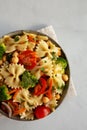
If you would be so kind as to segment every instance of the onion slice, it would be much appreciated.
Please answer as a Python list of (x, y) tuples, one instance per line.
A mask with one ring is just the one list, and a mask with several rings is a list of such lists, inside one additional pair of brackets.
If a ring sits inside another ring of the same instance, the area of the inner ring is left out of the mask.
[(8, 111), (8, 116), (11, 117), (12, 115), (12, 110), (8, 104), (4, 102), (2, 102), (2, 105), (4, 105)]

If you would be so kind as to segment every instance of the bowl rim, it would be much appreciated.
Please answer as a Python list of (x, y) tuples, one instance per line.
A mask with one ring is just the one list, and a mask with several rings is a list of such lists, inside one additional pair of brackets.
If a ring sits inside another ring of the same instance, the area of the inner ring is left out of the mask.
[[(25, 31), (25, 33), (30, 33), (44, 36), (47, 36), (49, 40), (51, 40), (54, 45), (55, 43), (55, 46), (60, 47), (62, 51), (63, 55), (63, 56), (67, 61), (68, 65), (67, 66), (67, 71), (69, 78), (67, 82), (66, 86), (63, 91), (63, 93), (60, 100), (59, 99), (58, 105), (55, 109), (55, 110), (59, 108), (59, 107), (62, 103), (64, 99), (65, 98), (69, 88), (70, 84), (71, 75), (70, 71), (70, 67), (68, 59), (65, 52), (61, 46), (59, 45), (60, 44), (48, 35), (38, 31), (34, 30), (18, 30), (14, 31), (7, 33), (0, 37), (1, 38), (2, 38), (6, 35), (8, 35), (12, 37), (15, 37), (17, 35), (23, 35)], [(30, 121), (41, 120), (39, 119), (29, 120), (17, 118), (18, 117), (8, 117), (9, 116), (0, 109), (0, 113), (3, 115), (9, 118), (10, 119), (21, 121)], [(48, 116), (54, 112), (51, 112), (50, 114), (45, 117), (46, 118)], [(42, 117), (41, 119), (43, 119)]]

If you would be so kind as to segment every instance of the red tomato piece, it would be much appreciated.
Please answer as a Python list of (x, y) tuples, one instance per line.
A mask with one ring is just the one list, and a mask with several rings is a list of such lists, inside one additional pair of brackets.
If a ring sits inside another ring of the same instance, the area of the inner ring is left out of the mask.
[(19, 54), (18, 58), (19, 56), (19, 63), (24, 65), (26, 69), (30, 70), (34, 68), (36, 66), (37, 62), (37, 57), (36, 52), (30, 50), (26, 50), (26, 51), (21, 52), (21, 54)]
[(41, 89), (41, 85), (39, 84), (37, 84), (34, 89), (34, 95), (37, 95), (38, 93)]
[(51, 111), (50, 108), (43, 105), (42, 106), (38, 106), (37, 109), (36, 107), (34, 113), (36, 118), (38, 119), (43, 118), (49, 114), (50, 114)]
[[(47, 87), (47, 81), (43, 78), (41, 76), (40, 80), (40, 84), (36, 85), (34, 91), (34, 95), (40, 96), (39, 95), (44, 93)], [(36, 90), (37, 90), (37, 91), (36, 92)]]
[(43, 93), (51, 100), (52, 98), (52, 89), (53, 83), (53, 79), (50, 79), (48, 87), (48, 90)]

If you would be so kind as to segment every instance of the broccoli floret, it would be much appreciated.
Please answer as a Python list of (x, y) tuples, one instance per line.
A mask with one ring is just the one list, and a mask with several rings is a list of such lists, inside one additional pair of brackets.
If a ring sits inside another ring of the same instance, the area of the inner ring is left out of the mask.
[(1, 60), (6, 50), (6, 45), (5, 47), (4, 43), (0, 43), (0, 60)]
[(21, 75), (20, 79), (21, 77), (21, 82), (20, 83), (23, 88), (27, 89), (35, 86), (38, 81), (36, 77), (32, 74), (31, 75), (29, 71), (26, 71)]
[(58, 57), (56, 60), (56, 64), (59, 64), (64, 70), (67, 66), (67, 62), (66, 59), (62, 58), (63, 57)]
[(3, 101), (8, 100), (12, 97), (8, 94), (8, 87), (7, 89), (6, 85), (2, 85), (1, 87), (0, 85), (0, 102)]

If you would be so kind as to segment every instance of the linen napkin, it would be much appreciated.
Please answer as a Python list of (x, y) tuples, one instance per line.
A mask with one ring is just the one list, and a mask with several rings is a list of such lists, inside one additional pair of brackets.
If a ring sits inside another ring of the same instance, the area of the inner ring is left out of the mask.
[[(48, 26), (39, 30), (38, 31), (38, 32), (42, 32), (42, 33), (46, 34), (52, 38), (57, 42), (57, 37), (53, 27), (51, 26), (52, 25)], [(66, 96), (68, 98), (72, 97), (77, 95), (75, 87), (71, 76), (69, 88)]]

